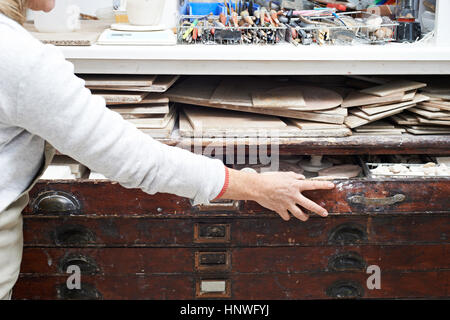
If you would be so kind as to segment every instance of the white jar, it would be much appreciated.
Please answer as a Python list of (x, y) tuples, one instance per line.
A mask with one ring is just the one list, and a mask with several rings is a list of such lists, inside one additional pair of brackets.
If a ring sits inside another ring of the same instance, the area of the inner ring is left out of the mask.
[(165, 0), (165, 4), (164, 9), (162, 15), (162, 19), (160, 23), (164, 28), (169, 29), (176, 28), (179, 18), (180, 4), (180, 0)]
[(165, 0), (127, 0), (127, 11), (128, 17), (130, 24), (135, 25), (155, 26), (159, 24), (161, 20), (163, 14), (163, 10), (165, 6)]
[(80, 11), (79, 7), (75, 5), (73, 0), (59, 0), (55, 2), (55, 8), (47, 13), (40, 11), (34, 13), (34, 24), (36, 28), (39, 32), (71, 32), (80, 29), (80, 23), (79, 21)]

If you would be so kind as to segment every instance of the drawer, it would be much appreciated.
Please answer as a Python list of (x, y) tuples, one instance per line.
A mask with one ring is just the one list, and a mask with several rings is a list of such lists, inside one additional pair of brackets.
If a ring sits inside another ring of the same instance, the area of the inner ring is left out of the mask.
[(400, 298), (417, 299), (430, 298), (449, 298), (448, 281), (450, 274), (449, 269), (440, 271), (418, 272), (381, 272), (381, 288), (369, 290), (366, 284), (369, 275), (364, 272), (356, 273), (315, 273), (293, 274), (242, 274), (232, 277), (231, 282), (232, 299), (262, 300), (330, 299), (345, 298), (388, 299)]
[[(401, 180), (402, 179), (386, 180), (363, 179), (339, 180), (334, 181), (336, 188), (331, 191), (320, 190), (312, 191), (307, 191), (302, 194), (327, 209), (330, 214), (377, 214), (427, 212), (450, 212), (450, 180), (446, 179), (413, 179)], [(242, 207), (242, 211), (248, 213), (260, 213), (268, 211), (253, 202), (246, 202)]]
[(402, 215), (344, 216), (335, 215), (325, 218), (314, 216), (305, 223), (295, 219), (285, 222), (278, 218), (268, 219), (236, 219), (232, 227), (232, 238), (234, 243), (244, 246), (286, 246), (333, 245), (384, 244), (437, 243), (450, 243), (450, 221), (448, 212), (443, 214), (406, 214)]
[(369, 265), (377, 265), (384, 271), (429, 271), (445, 269), (450, 269), (450, 244), (445, 245), (391, 245), (387, 246), (377, 245), (354, 246), (282, 247), (239, 248), (196, 248), (36, 248), (24, 248), (21, 270), (22, 274), (65, 275), (69, 265), (79, 265), (82, 274), (111, 275), (191, 274), (196, 273), (204, 274), (211, 273), (233, 274), (248, 273), (286, 273), (323, 272), (365, 271)]
[(25, 246), (62, 247), (75, 247), (104, 246), (115, 247), (149, 246), (166, 247), (205, 246), (231, 244), (230, 232), (232, 223), (224, 220), (203, 222), (190, 219), (158, 219), (142, 217), (140, 218), (76, 216), (63, 217), (24, 216), (24, 240)]
[(449, 298), (448, 281), (450, 274), (449, 269), (439, 271), (413, 272), (381, 272), (381, 288), (369, 290), (366, 284), (370, 275), (363, 272), (354, 272), (278, 274), (234, 274), (227, 277), (220, 275), (197, 276), (183, 275), (150, 275), (104, 276), (82, 276), (81, 289), (68, 290), (66, 284), (67, 276), (29, 275), (21, 275), (15, 287), (13, 294), (13, 299), (177, 299), (202, 299), (207, 298), (257, 300), (335, 299), (342, 298), (388, 299), (401, 298), (406, 299)]
[[(60, 216), (75, 215), (80, 214), (102, 216), (100, 215), (128, 216), (145, 215), (157, 217), (174, 217), (181, 216), (185, 217), (218, 216), (245, 216), (254, 214), (277, 215), (254, 202), (246, 201), (218, 203), (207, 206), (199, 206), (193, 207), (188, 199), (166, 194), (149, 195), (137, 189), (126, 189), (115, 183), (101, 181), (80, 180), (67, 182), (39, 182), (30, 193), (30, 205), (25, 209), (24, 214)], [(331, 191), (308, 191), (303, 194), (327, 209), (332, 214), (378, 214), (424, 212), (450, 212), (450, 181), (446, 179), (403, 179), (377, 180), (365, 178), (346, 180), (335, 180), (336, 188)]]
[(102, 299), (113, 300), (120, 300), (124, 299), (135, 300), (167, 300), (194, 299), (194, 292), (195, 280), (193, 276), (179, 275), (153, 275), (149, 276), (139, 275), (113, 276), (100, 276), (90, 275), (81, 277), (81, 289), (76, 289), (68, 290), (66, 282), (69, 275), (61, 276), (35, 275), (21, 275), (13, 290), (13, 299), (54, 300), (98, 300)]
[(186, 248), (94, 248), (24, 248), (21, 269), (21, 274), (50, 275), (65, 275), (69, 266), (74, 265), (79, 265), (82, 275), (108, 275), (165, 274), (192, 274), (194, 270), (194, 251)]
[(375, 265), (379, 266), (383, 272), (390, 271), (419, 271), (450, 270), (450, 244), (445, 245), (393, 245), (387, 246), (377, 245), (351, 246), (335, 247), (331, 246), (307, 247), (275, 247), (253, 248), (236, 248), (231, 251), (232, 259), (232, 273), (286, 273), (291, 274), (295, 273), (316, 272), (365, 272), (368, 266)]
[(256, 218), (238, 218), (180, 219), (159, 219), (144, 217), (108, 217), (76, 216), (62, 217), (24, 216), (24, 246), (57, 247), (143, 247), (210, 247), (263, 246), (295, 246), (379, 244), (407, 244), (450, 243), (450, 221), (448, 213), (435, 214), (414, 214), (366, 216), (333, 215), (327, 218), (313, 217), (305, 223), (295, 219), (286, 222), (277, 216)]
[(30, 201), (28, 206), (24, 210), (24, 214), (43, 215), (55, 215), (62, 216), (82, 214), (85, 215), (122, 215), (126, 216), (137, 215), (148, 215), (157, 216), (169, 214), (181, 214), (191, 210), (191, 202), (187, 199), (168, 194), (163, 194), (149, 195), (138, 189), (128, 189), (115, 182), (78, 179), (76, 180), (58, 180), (54, 181), (40, 180), (30, 192)]

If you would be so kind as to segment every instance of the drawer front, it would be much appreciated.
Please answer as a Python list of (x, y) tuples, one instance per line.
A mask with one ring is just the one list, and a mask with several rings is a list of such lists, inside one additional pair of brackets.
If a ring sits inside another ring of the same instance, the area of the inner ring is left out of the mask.
[(365, 246), (325, 247), (296, 247), (264, 248), (237, 248), (232, 250), (232, 273), (284, 273), (321, 272), (365, 272), (370, 265), (378, 265), (383, 272), (390, 271), (428, 271), (450, 269), (450, 245), (424, 245), (378, 246), (369, 245)]
[[(417, 179), (404, 180), (400, 179), (396, 180), (378, 180), (361, 179), (357, 180), (334, 181), (336, 188), (331, 191), (322, 190), (310, 191), (304, 192), (304, 195), (327, 209), (329, 213), (340, 214), (344, 213), (355, 214), (381, 214), (421, 212), (450, 212), (450, 180), (444, 179), (417, 180)], [(246, 202), (242, 207), (243, 212), (250, 212), (257, 213), (267, 211), (253, 202)]]
[(78, 216), (66, 217), (57, 217), (27, 216), (24, 220), (24, 246), (76, 247), (105, 246), (113, 247), (150, 246), (165, 247), (231, 245), (231, 221), (218, 220), (200, 221), (189, 219), (120, 218), (98, 217), (99, 218)]
[(280, 274), (236, 274), (228, 276), (218, 275), (199, 276), (179, 275), (155, 275), (99, 276), (82, 276), (81, 289), (67, 289), (67, 276), (51, 276), (43, 275), (35, 276), (21, 275), (15, 287), (13, 299), (194, 299), (217, 298), (224, 299), (275, 300), (361, 298), (372, 299), (415, 298), (419, 299), (428, 298), (449, 298), (448, 281), (450, 274), (449, 270), (441, 271), (415, 272), (381, 272), (380, 289), (368, 289), (367, 282), (369, 275), (364, 272), (357, 273), (353, 272)]
[(233, 243), (241, 245), (274, 246), (297, 245), (301, 246), (316, 245), (334, 245), (383, 244), (433, 243), (450, 243), (450, 220), (448, 214), (431, 214), (429, 215), (391, 215), (369, 216), (331, 216), (327, 218), (313, 217), (305, 223), (293, 218), (289, 221), (285, 222), (278, 218), (270, 219), (236, 219), (232, 227), (232, 235)]
[[(199, 206), (193, 207), (188, 199), (166, 194), (149, 195), (137, 189), (126, 189), (116, 183), (106, 182), (76, 181), (74, 182), (42, 182), (37, 184), (30, 193), (30, 204), (25, 210), (25, 214), (46, 215), (59, 215), (66, 216), (70, 214), (97, 215), (143, 215), (172, 217), (177, 215), (195, 217), (209, 215), (247, 216), (256, 213), (275, 215), (254, 202), (229, 202), (212, 204), (208, 206)], [(309, 191), (304, 194), (325, 208), (332, 214), (371, 214), (425, 212), (450, 212), (450, 181), (445, 179), (423, 180), (416, 179), (404, 180), (361, 180), (335, 181), (337, 187), (331, 191)]]
[(127, 218), (115, 217), (86, 217), (82, 216), (58, 217), (26, 216), (24, 220), (24, 236), (25, 246), (49, 246), (72, 247), (101, 246), (117, 247), (124, 246), (192, 247), (221, 246), (229, 247), (240, 246), (288, 246), (377, 244), (450, 243), (450, 223), (449, 214), (443, 214), (429, 214), (362, 216), (331, 216), (327, 218), (313, 217), (305, 223), (293, 218), (287, 222), (278, 217), (253, 219), (248, 218), (180, 219), (158, 219), (142, 217)]
[(194, 270), (194, 251), (188, 248), (81, 248), (24, 248), (21, 269), (21, 274), (65, 275), (70, 265), (78, 265), (83, 275), (125, 275), (148, 274), (192, 274)]
[(380, 289), (368, 289), (367, 280), (370, 275), (364, 272), (356, 273), (315, 273), (293, 274), (241, 274), (233, 277), (231, 282), (232, 292), (232, 298), (237, 299), (265, 300), (276, 299), (328, 299), (351, 298), (361, 298), (376, 299), (383, 298), (387, 299), (402, 298), (449, 298), (448, 281), (450, 274), (449, 270), (441, 271), (419, 272), (381, 272)]
[[(43, 182), (38, 182), (30, 192), (30, 200), (29, 205), (25, 208), (24, 213), (38, 215), (57, 215), (66, 216), (70, 214), (97, 215), (151, 215), (155, 216), (175, 214), (182, 214), (191, 210), (191, 205), (188, 199), (168, 194), (163, 194), (149, 195), (138, 189), (128, 189), (121, 186), (118, 183), (85, 181), (75, 180), (77, 181)], [(76, 203), (76, 211), (71, 210), (75, 205), (71, 202)]]
[(25, 299), (44, 300), (48, 299), (57, 300), (95, 300), (108, 299), (117, 300), (121, 299), (140, 300), (146, 299), (159, 300), (165, 300), (194, 299), (194, 292), (195, 280), (193, 276), (179, 275), (159, 275), (155, 274), (150, 276), (138, 275), (114, 276), (100, 276), (90, 275), (81, 277), (81, 289), (68, 289), (66, 283), (68, 279), (69, 275), (62, 276), (34, 275), (21, 275), (13, 291), (13, 299)]
[(370, 264), (379, 266), (383, 271), (430, 271), (446, 269), (450, 269), (450, 244), (445, 245), (401, 245), (377, 246), (373, 245), (336, 247), (332, 246), (304, 247), (221, 248), (85, 248), (24, 248), (21, 270), (21, 274), (32, 274), (65, 275), (70, 265), (79, 265), (82, 274), (90, 275), (179, 274), (197, 273), (201, 274), (218, 273), (227, 274), (254, 273), (258, 274), (267, 273), (339, 272), (364, 272)]

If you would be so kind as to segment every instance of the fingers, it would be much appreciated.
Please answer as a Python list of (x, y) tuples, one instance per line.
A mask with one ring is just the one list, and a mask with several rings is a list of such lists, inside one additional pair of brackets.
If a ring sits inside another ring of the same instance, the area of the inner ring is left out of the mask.
[(294, 205), (289, 208), (289, 212), (297, 218), (301, 220), (302, 221), (307, 221), (309, 217), (309, 216), (302, 211), (298, 206)]
[(286, 221), (290, 220), (290, 216), (288, 212), (286, 211), (288, 210), (277, 210), (276, 212), (280, 215), (283, 220)]
[(324, 181), (306, 181), (301, 184), (300, 189), (303, 191), (307, 190), (326, 189), (331, 189), (335, 188), (335, 186), (332, 182)]
[(300, 195), (298, 204), (306, 209), (307, 209), (323, 217), (329, 216), (328, 215), (328, 211), (314, 202), (307, 198), (302, 195)]

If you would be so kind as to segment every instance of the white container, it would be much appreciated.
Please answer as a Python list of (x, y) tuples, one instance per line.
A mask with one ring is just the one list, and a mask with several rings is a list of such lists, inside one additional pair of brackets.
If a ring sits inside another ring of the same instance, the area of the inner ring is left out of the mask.
[(162, 17), (165, 6), (165, 0), (127, 0), (127, 9), (128, 17), (130, 24), (134, 25), (138, 25), (153, 26), (159, 25)]
[(47, 13), (41, 11), (35, 12), (34, 17), (34, 24), (36, 28), (39, 32), (53, 32), (57, 33), (66, 32), (72, 32), (76, 30), (80, 29), (80, 23), (79, 21), (80, 11), (79, 7), (75, 5), (75, 1), (71, 0), (59, 0), (55, 2), (55, 8), (51, 11)]
[(426, 33), (433, 31), (435, 26), (435, 14), (431, 12), (425, 10), (421, 17), (422, 29), (423, 32)]
[(176, 28), (179, 18), (180, 5), (180, 1), (178, 0), (166, 0), (165, 2), (165, 6), (160, 23), (164, 28), (169, 29)]

